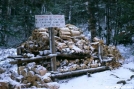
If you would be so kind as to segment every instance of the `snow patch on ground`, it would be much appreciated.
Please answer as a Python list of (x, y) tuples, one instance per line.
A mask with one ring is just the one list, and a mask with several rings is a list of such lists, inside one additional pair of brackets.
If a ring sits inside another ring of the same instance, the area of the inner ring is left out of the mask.
[(134, 62), (129, 62), (131, 63), (124, 64), (123, 67), (129, 69), (134, 69)]
[[(125, 66), (121, 67), (118, 69), (110, 71), (110, 70), (102, 72), (91, 74), (91, 77), (87, 77), (87, 75), (84, 75), (76, 78), (72, 78), (72, 79), (67, 82), (69, 83), (64, 83), (60, 84), (60, 89), (133, 89), (134, 87), (134, 79), (130, 81), (126, 81), (131, 78), (129, 77), (134, 74), (134, 72), (131, 71), (125, 68), (123, 67)], [(122, 84), (117, 84), (118, 80), (119, 82), (120, 80), (124, 80), (128, 83), (122, 86)], [(127, 67), (129, 67), (128, 65)]]

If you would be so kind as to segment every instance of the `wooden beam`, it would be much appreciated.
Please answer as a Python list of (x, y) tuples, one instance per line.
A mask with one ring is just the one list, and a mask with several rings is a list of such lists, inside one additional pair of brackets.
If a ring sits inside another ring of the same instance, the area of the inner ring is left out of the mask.
[(58, 56), (56, 55), (58, 54), (51, 54), (47, 56), (44, 56), (35, 57), (29, 58), (19, 59), (9, 62), (12, 64), (18, 64), (18, 60), (19, 62), (20, 63), (27, 62), (31, 62), (38, 61), (51, 58), (54, 57)]
[(86, 57), (90, 57), (90, 55), (79, 55), (67, 54), (57, 54), (57, 58), (62, 58), (66, 59), (64, 58), (75, 59), (79, 59), (77, 58), (82, 59)]
[(63, 78), (68, 76), (79, 75), (89, 73), (99, 72), (104, 71), (110, 69), (108, 67), (104, 66), (96, 68), (85, 69), (73, 71), (69, 72), (59, 73), (55, 73), (51, 74), (51, 78)]
[[(51, 26), (49, 29), (49, 33), (50, 45), (50, 50), (52, 54), (55, 54), (56, 53), (55, 42), (54, 34), (54, 30)], [(52, 71), (56, 71), (57, 70), (56, 65), (56, 57), (52, 57), (51, 60), (51, 65)]]

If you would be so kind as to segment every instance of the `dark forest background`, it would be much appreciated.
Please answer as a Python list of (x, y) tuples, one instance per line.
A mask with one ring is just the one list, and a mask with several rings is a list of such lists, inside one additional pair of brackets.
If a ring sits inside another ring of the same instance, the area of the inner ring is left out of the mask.
[(83, 32), (84, 31), (87, 30), (91, 32), (91, 39), (96, 36), (102, 39), (105, 39), (107, 45), (111, 44), (115, 45), (120, 44), (125, 44), (125, 45), (134, 43), (132, 39), (134, 34), (134, 0), (0, 0), (0, 46), (11, 47), (16, 47), (26, 40), (32, 34), (32, 30), (36, 29), (35, 28), (35, 15), (39, 15), (58, 14), (65, 15), (66, 24), (70, 23), (82, 28), (84, 28)]

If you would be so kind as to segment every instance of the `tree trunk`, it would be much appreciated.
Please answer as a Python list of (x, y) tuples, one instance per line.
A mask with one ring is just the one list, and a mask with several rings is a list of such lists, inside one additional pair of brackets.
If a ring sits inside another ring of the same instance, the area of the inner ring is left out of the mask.
[(95, 1), (91, 0), (90, 0), (88, 4), (89, 16), (90, 16), (89, 19), (89, 29), (91, 32), (91, 41), (93, 41), (93, 38), (96, 37), (97, 33), (96, 32), (96, 24), (95, 11), (96, 13), (95, 8), (96, 10), (95, 5)]
[(110, 1), (108, 1), (106, 5), (106, 33), (107, 31), (106, 38), (106, 44), (109, 45), (110, 43), (111, 31), (109, 23), (110, 21), (110, 17), (109, 19), (110, 15), (110, 8), (109, 4), (110, 6)]

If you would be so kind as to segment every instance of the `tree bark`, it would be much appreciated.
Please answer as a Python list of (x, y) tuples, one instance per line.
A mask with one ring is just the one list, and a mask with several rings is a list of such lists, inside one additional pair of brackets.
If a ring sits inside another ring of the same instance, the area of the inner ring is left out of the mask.
[(107, 33), (106, 36), (107, 34), (106, 39), (106, 44), (109, 45), (110, 43), (110, 38), (111, 34), (110, 36), (111, 30), (109, 24), (110, 20), (109, 16), (110, 18), (110, 8), (109, 4), (110, 6), (110, 1), (108, 1), (106, 5), (106, 29)]
[(95, 5), (95, 1), (94, 0), (90, 0), (88, 3), (89, 17), (90, 15), (89, 20), (89, 29), (91, 32), (91, 41), (93, 41), (93, 38), (96, 37), (97, 33), (96, 32), (96, 23), (95, 12), (96, 12), (95, 8), (96, 10)]

